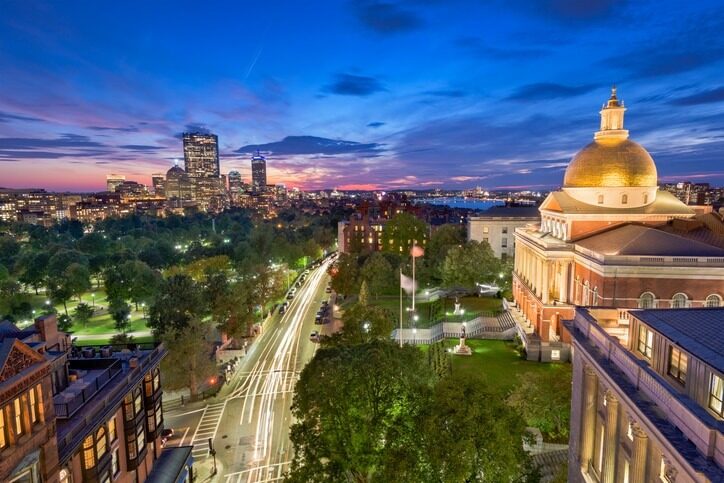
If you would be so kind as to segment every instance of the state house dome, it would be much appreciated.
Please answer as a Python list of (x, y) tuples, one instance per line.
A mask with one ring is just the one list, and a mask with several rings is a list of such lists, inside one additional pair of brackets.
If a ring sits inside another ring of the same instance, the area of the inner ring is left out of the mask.
[(564, 177), (563, 190), (576, 199), (585, 203), (621, 208), (644, 206), (654, 201), (657, 189), (657, 170), (654, 161), (645, 148), (628, 138), (628, 131), (623, 128), (625, 106), (616, 98), (616, 88), (614, 87), (610, 98), (601, 111), (601, 126), (599, 131), (595, 133), (594, 140), (575, 155), (566, 170)]

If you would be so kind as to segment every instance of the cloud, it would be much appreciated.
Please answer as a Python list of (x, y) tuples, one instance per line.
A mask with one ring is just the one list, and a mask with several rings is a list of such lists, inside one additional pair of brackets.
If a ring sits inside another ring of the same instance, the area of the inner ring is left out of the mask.
[[(122, 127), (118, 127), (96, 126), (87, 126), (86, 129), (97, 131), (103, 131), (126, 132), (138, 132), (138, 128), (134, 126)], [(149, 124), (147, 123), (138, 123), (141, 124)]]
[(704, 104), (715, 103), (724, 101), (724, 86), (723, 86), (712, 89), (706, 90), (687, 96), (677, 98), (672, 100), (670, 104), (681, 106), (688, 106)]
[(421, 27), (423, 23), (420, 17), (415, 13), (402, 7), (398, 3), (372, 0), (359, 0), (354, 2), (353, 7), (354, 12), (358, 20), (367, 28), (379, 34), (388, 35), (415, 30)]
[(41, 122), (44, 120), (37, 117), (33, 117), (16, 114), (11, 113), (2, 111), (0, 111), (0, 123), (15, 121), (24, 121), (37, 122)]
[(505, 3), (518, 8), (523, 8), (531, 11), (547, 19), (555, 19), (561, 21), (593, 21), (608, 18), (621, 11), (629, 2), (626, 0), (515, 0)]
[(235, 151), (235, 153), (250, 154), (258, 150), (267, 153), (286, 156), (297, 155), (338, 155), (353, 154), (366, 157), (380, 155), (383, 150), (383, 145), (376, 143), (363, 143), (351, 141), (337, 140), (312, 136), (287, 136), (283, 140), (264, 144), (252, 144), (243, 146)]
[(521, 101), (535, 101), (551, 99), (574, 97), (588, 92), (598, 87), (590, 84), (577, 86), (570, 86), (554, 83), (542, 82), (544, 83), (535, 83), (524, 85), (518, 88), (514, 93), (506, 98), (510, 100)]
[(380, 127), (386, 124), (385, 122), (377, 121), (373, 122), (371, 122), (367, 124), (367, 127), (376, 128)]
[(334, 81), (323, 88), (323, 92), (340, 95), (361, 96), (361, 97), (368, 96), (377, 92), (386, 90), (384, 86), (376, 79), (372, 77), (355, 75), (344, 73), (336, 74)]
[(431, 90), (425, 91), (421, 94), (438, 97), (458, 98), (466, 96), (467, 94), (465, 91), (457, 89), (438, 89), (436, 90)]
[(502, 60), (523, 60), (536, 58), (545, 56), (549, 54), (550, 50), (537, 47), (509, 47), (501, 48), (488, 45), (480, 38), (476, 37), (461, 37), (455, 41), (455, 45), (462, 48), (476, 57), (485, 59)]
[(91, 140), (87, 136), (65, 133), (54, 139), (32, 138), (0, 138), (0, 150), (16, 149), (19, 150), (31, 150), (37, 148), (76, 148), (99, 147), (105, 147), (102, 144)]
[(120, 148), (135, 151), (144, 152), (150, 152), (165, 149), (164, 147), (147, 145), (128, 144), (124, 145), (117, 146)]

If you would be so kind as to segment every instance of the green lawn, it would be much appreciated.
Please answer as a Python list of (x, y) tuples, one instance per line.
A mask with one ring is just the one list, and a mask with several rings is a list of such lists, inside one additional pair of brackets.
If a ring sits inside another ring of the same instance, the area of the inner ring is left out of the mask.
[[(468, 378), (482, 378), (495, 389), (506, 395), (516, 384), (519, 376), (524, 373), (550, 373), (559, 374), (561, 378), (571, 379), (571, 364), (540, 363), (521, 359), (515, 350), (512, 342), (507, 341), (493, 340), (467, 339), (466, 344), (470, 346), (474, 354), (470, 356), (449, 355), (452, 359), (452, 373)], [(456, 339), (446, 339), (445, 346), (451, 348), (460, 342)], [(429, 346), (419, 346), (426, 352)]]
[[(78, 340), (75, 345), (78, 346), (87, 346), (85, 345), (99, 346), (108, 345), (110, 342), (110, 337), (104, 339)], [(151, 335), (147, 335), (149, 336), (134, 337), (133, 342), (140, 344), (146, 344), (154, 342), (154, 337)]]
[[(442, 299), (432, 302), (416, 302), (416, 309), (419, 319), (416, 323), (416, 327), (425, 328), (444, 320), (452, 322), (460, 322), (474, 318), (484, 312), (495, 312), (502, 309), (502, 300), (490, 297), (464, 297), (459, 299), (461, 306), (465, 311), (465, 315), (459, 316), (452, 315), (454, 308), (454, 299)], [(371, 304), (377, 305), (391, 311), (395, 319), (399, 321), (399, 297), (380, 297), (371, 300)], [(410, 320), (406, 311), (402, 326), (409, 327)], [(403, 312), (412, 302), (406, 297), (403, 301)]]
[[(70, 330), (76, 336), (103, 334), (114, 334), (118, 332), (115, 327), (115, 323), (110, 314), (106, 314), (95, 316), (89, 320), (86, 327), (74, 322)], [(142, 318), (142, 313), (133, 311), (131, 314), (131, 324), (127, 332), (134, 332), (147, 330), (146, 320)]]

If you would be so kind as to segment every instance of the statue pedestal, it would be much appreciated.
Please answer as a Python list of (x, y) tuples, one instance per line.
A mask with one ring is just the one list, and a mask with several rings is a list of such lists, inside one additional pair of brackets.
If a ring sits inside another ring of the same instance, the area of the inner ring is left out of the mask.
[(460, 343), (453, 348), (453, 354), (460, 355), (465, 355), (469, 356), (472, 355), (472, 351), (470, 347), (465, 344), (466, 337), (463, 335), (460, 339)]

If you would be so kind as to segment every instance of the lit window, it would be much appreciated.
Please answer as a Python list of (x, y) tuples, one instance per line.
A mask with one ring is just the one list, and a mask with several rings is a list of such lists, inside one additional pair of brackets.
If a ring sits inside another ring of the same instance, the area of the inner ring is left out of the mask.
[(144, 383), (145, 393), (146, 397), (149, 397), (153, 395), (152, 378), (151, 373), (147, 373), (144, 377)]
[(724, 380), (719, 376), (713, 373), (711, 376), (709, 394), (709, 408), (715, 412), (720, 417), (724, 416), (723, 408), (724, 394)]
[(484, 234), (488, 234), (489, 232), (489, 227), (487, 226), (483, 226), (483, 232)]
[(638, 351), (645, 357), (650, 360), (652, 356), (653, 340), (653, 332), (647, 329), (645, 326), (641, 325), (639, 328)]
[(681, 383), (685, 385), (686, 379), (687, 365), (688, 359), (687, 355), (675, 347), (671, 347), (670, 352), (668, 374)]
[(552, 350), (551, 353), (551, 360), (558, 361), (556, 360), (560, 360), (560, 350)]
[(119, 449), (115, 449), (112, 454), (111, 471), (113, 477), (116, 477), (120, 471), (119, 456)]
[(712, 294), (708, 296), (707, 297), (705, 303), (706, 308), (707, 307), (720, 307), (722, 302), (722, 300), (720, 296), (716, 294)]
[(0, 449), (4, 449), (7, 445), (7, 441), (5, 423), (5, 415), (4, 408), (0, 408)]
[(23, 426), (22, 423), (21, 402), (20, 398), (16, 398), (13, 403), (14, 407), (15, 431), (16, 436), (20, 436), (20, 435), (24, 434)]
[(627, 436), (629, 440), (633, 441), (633, 423), (631, 422), (628, 423), (627, 432)]
[(85, 438), (83, 445), (83, 464), (86, 471), (95, 467), (94, 442), (92, 434)]
[(64, 468), (60, 470), (59, 475), (59, 482), (62, 483), (70, 483), (72, 482), (71, 475), (68, 469)]
[(133, 419), (135, 414), (134, 415), (133, 397), (131, 392), (124, 397), (124, 408), (125, 418), (127, 421)]
[(142, 409), (142, 395), (141, 390), (142, 389), (138, 388), (134, 391), (134, 415), (136, 415), (140, 413)]
[(156, 427), (158, 427), (162, 424), (163, 418), (162, 420), (162, 415), (163, 415), (161, 402), (159, 401), (156, 406), (155, 415), (155, 419)]
[(99, 459), (103, 457), (106, 453), (107, 448), (106, 435), (106, 431), (103, 425), (98, 430), (96, 434), (96, 454)]
[(108, 431), (109, 439), (110, 443), (115, 441), (117, 437), (116, 423), (115, 416), (108, 421)]
[(145, 431), (143, 427), (144, 426), (139, 426), (137, 433), (136, 442), (139, 454), (142, 451), (145, 445)]

